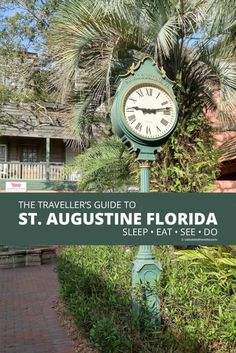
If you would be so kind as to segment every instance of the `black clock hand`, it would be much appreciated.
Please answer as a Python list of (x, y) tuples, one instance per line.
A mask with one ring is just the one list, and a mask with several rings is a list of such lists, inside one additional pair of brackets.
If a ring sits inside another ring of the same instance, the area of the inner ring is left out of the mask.
[(135, 107), (130, 107), (129, 109), (141, 110), (144, 114), (149, 113), (155, 113), (155, 109), (142, 108), (137, 106), (133, 106)]
[(134, 107), (130, 107), (129, 109), (142, 110), (143, 110), (143, 109), (137, 106), (132, 106)]
[(155, 112), (162, 111), (168, 111), (172, 108), (170, 107), (164, 107), (166, 108), (161, 108), (155, 109)]
[(165, 107), (167, 108), (162, 108), (154, 109), (144, 108), (142, 109), (144, 114), (148, 114), (147, 113), (151, 114), (151, 113), (155, 114), (156, 112), (163, 111), (169, 111), (170, 109), (170, 107)]
[(143, 108), (142, 110), (144, 114), (150, 113), (148, 114), (154, 113), (155, 115), (156, 109)]
[(134, 107), (130, 107), (130, 109), (140, 110), (145, 114), (154, 114), (159, 111), (168, 111), (172, 108), (171, 107), (159, 108), (157, 109), (143, 108), (136, 106), (132, 106)]

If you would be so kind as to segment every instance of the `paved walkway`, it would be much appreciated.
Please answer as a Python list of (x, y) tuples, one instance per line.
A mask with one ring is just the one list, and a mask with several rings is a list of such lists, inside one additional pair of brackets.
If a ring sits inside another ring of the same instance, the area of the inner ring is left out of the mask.
[(58, 287), (57, 276), (55, 270), (55, 265), (45, 265), (41, 266), (0, 270), (0, 353), (75, 353), (71, 340), (67, 336), (63, 328), (57, 318), (54, 308), (57, 299)]

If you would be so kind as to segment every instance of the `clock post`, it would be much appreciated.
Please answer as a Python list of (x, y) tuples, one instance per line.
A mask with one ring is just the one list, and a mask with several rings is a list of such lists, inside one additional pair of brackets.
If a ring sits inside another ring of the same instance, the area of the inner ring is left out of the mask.
[(140, 191), (143, 192), (150, 192), (150, 168), (151, 164), (148, 160), (147, 162), (143, 162), (139, 164), (140, 172)]
[[(178, 118), (178, 109), (175, 97), (172, 88), (173, 82), (167, 78), (164, 70), (159, 70), (154, 61), (150, 58), (145, 58), (136, 65), (133, 64), (125, 75), (121, 76), (121, 82), (116, 93), (111, 112), (111, 117), (113, 132), (119, 136), (121, 140), (127, 147), (130, 153), (135, 152), (140, 166), (140, 192), (150, 192), (150, 168), (151, 164), (156, 158), (156, 153), (160, 151), (161, 146), (168, 138), (174, 130), (177, 124)], [(132, 264), (132, 285), (133, 311), (136, 317), (141, 318), (144, 313), (143, 305), (139, 303), (137, 295), (137, 290), (140, 285), (144, 287), (143, 297), (145, 310), (155, 324), (160, 327), (161, 322), (160, 311), (160, 302), (158, 296), (153, 294), (152, 287), (159, 278), (162, 270), (160, 263), (155, 258), (150, 245), (141, 245), (136, 258)]]
[[(147, 314), (151, 320), (154, 325), (160, 328), (161, 326), (160, 301), (157, 295), (153, 295), (152, 288), (155, 283), (159, 278), (161, 273), (162, 268), (160, 263), (156, 260), (154, 255), (152, 251), (151, 245), (141, 245), (135, 260), (133, 261), (132, 266), (132, 284), (133, 292), (132, 296), (133, 302), (133, 313), (136, 317), (140, 319), (143, 314)], [(139, 161), (140, 173), (140, 192), (150, 192), (150, 173), (151, 161)], [(143, 313), (143, 311), (139, 304), (135, 293), (140, 284), (142, 284), (145, 286), (143, 296), (146, 308), (146, 313)]]

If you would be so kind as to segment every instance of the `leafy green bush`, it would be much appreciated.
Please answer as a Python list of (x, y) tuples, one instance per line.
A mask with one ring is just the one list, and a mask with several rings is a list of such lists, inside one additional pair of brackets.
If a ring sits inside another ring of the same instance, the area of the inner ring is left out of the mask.
[(166, 322), (169, 327), (182, 327), (182, 333), (192, 339), (197, 339), (201, 346), (205, 348), (206, 352), (234, 352), (236, 337), (236, 307), (235, 276), (228, 277), (224, 284), (216, 279), (215, 274), (210, 271), (203, 265), (189, 263), (185, 261), (180, 262), (175, 257), (169, 265), (163, 264), (165, 271), (162, 276), (162, 284), (161, 288), (163, 304), (163, 308)]
[(163, 192), (195, 192), (204, 191), (212, 186), (218, 174), (218, 159), (219, 155), (214, 146), (214, 140), (211, 133), (211, 129), (206, 119), (200, 115), (192, 113), (189, 118), (179, 123), (175, 132), (163, 146), (162, 153), (158, 155), (157, 163), (153, 164), (152, 173), (152, 186), (153, 190)]
[(233, 353), (236, 341), (236, 295), (232, 281), (236, 279), (230, 276), (224, 286), (216, 281), (210, 272), (198, 265), (190, 265), (185, 261), (179, 261), (172, 247), (165, 247), (155, 248), (156, 257), (161, 261), (163, 268), (161, 280), (154, 289), (160, 295), (163, 321), (163, 332), (151, 331), (137, 326), (131, 314), (131, 277), (130, 266), (137, 249), (133, 247), (127, 252), (123, 246), (82, 246), (80, 247), (68, 247), (59, 255), (58, 271), (61, 288), (61, 293), (72, 313), (79, 328), (91, 341), (93, 345), (103, 353), (214, 353)]
[(194, 250), (187, 250), (179, 251), (176, 253), (181, 261), (191, 261), (191, 264), (198, 265), (205, 272), (210, 274), (213, 280), (218, 281), (219, 285), (226, 286), (232, 286), (232, 291), (235, 292), (236, 290), (236, 257), (235, 259), (236, 251), (236, 246), (220, 246), (216, 247), (200, 247)]

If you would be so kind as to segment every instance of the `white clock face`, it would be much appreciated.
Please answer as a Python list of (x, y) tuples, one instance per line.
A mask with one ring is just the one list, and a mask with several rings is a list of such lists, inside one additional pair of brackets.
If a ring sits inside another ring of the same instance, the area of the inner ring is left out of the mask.
[(153, 85), (140, 85), (131, 91), (126, 97), (124, 103), (124, 114), (125, 120), (131, 130), (136, 134), (146, 139), (158, 139), (168, 134), (172, 130), (176, 123), (177, 115), (175, 103), (169, 95), (163, 90), (157, 86)]

